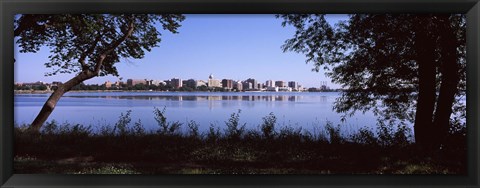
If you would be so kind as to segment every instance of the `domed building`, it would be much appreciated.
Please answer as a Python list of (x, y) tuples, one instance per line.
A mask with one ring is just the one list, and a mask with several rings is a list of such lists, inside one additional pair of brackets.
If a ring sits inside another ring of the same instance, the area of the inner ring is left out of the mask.
[(214, 79), (213, 74), (210, 74), (209, 76), (208, 83), (208, 87), (221, 87), (221, 83), (220, 80)]

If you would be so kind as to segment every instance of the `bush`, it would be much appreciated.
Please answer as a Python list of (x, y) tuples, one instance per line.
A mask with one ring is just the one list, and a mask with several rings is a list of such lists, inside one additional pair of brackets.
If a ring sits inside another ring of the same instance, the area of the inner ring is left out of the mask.
[(392, 124), (388, 124), (388, 125), (382, 122), (378, 122), (377, 125), (378, 142), (381, 146), (385, 147), (392, 146), (404, 146), (408, 144), (409, 144), (409, 132), (410, 130), (404, 125), (398, 125), (396, 130), (395, 131)]
[(371, 130), (365, 128), (361, 128), (358, 133), (355, 134), (350, 137), (353, 142), (356, 143), (367, 145), (377, 145), (377, 139), (374, 134)]
[(343, 143), (342, 142), (343, 140), (340, 133), (340, 126), (334, 127), (332, 122), (328, 121), (325, 127), (325, 128), (330, 138), (330, 143), (335, 144)]
[(213, 142), (217, 142), (221, 137), (221, 135), (220, 131), (218, 127), (216, 129), (215, 126), (212, 124), (210, 124), (209, 130), (207, 134), (207, 141), (211, 143)]
[(268, 116), (261, 118), (263, 119), (263, 123), (261, 126), (261, 130), (263, 134), (263, 137), (267, 139), (271, 139), (276, 135), (275, 128), (276, 121), (277, 119), (275, 115), (274, 115), (272, 111)]
[(188, 131), (188, 135), (192, 137), (196, 138), (200, 136), (199, 129), (199, 125), (194, 121), (192, 120), (187, 123), (187, 125), (189, 130)]
[(246, 123), (242, 125), (239, 125), (239, 119), (241, 111), (240, 108), (237, 113), (232, 113), (229, 119), (225, 122), (226, 126), (227, 127), (225, 131), (227, 138), (232, 139), (240, 139), (242, 136), (245, 130)]
[(159, 110), (158, 108), (154, 107), (154, 113), (155, 117), (154, 117), (160, 127), (161, 128), (157, 131), (159, 134), (166, 135), (173, 135), (178, 133), (182, 124), (177, 121), (172, 123), (173, 122), (167, 122), (167, 118), (165, 116), (166, 107), (163, 108), (163, 110)]
[(53, 134), (58, 132), (58, 123), (54, 120), (49, 121), (51, 122), (46, 122), (41, 132), (44, 134)]
[(118, 133), (121, 135), (126, 135), (128, 132), (128, 125), (131, 121), (131, 110), (127, 110), (126, 114), (124, 115), (122, 112), (121, 114), (119, 118), (119, 119), (115, 125), (114, 131), (118, 129)]
[(142, 124), (140, 119), (136, 122), (135, 122), (134, 126), (133, 131), (135, 135), (145, 135), (145, 130)]

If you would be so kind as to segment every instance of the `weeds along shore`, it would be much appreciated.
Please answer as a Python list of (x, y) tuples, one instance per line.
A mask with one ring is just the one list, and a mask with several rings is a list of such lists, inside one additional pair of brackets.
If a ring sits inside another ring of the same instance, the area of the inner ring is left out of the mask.
[(412, 136), (407, 128), (380, 124), (375, 131), (364, 128), (348, 136), (341, 136), (340, 127), (328, 122), (322, 131), (312, 132), (290, 126), (279, 127), (276, 116), (272, 113), (262, 118), (257, 129), (246, 129), (246, 124), (240, 124), (240, 110), (232, 114), (222, 127), (211, 125), (207, 131), (199, 132), (199, 125), (194, 121), (184, 123), (167, 121), (164, 109), (154, 108), (153, 114), (158, 125), (158, 130), (146, 130), (140, 120), (132, 123), (129, 111), (121, 114), (115, 125), (100, 127), (98, 131), (93, 131), (92, 126), (88, 126), (51, 121), (46, 123), (38, 135), (27, 131), (28, 125), (14, 125), (15, 150), (14, 169), (16, 173), (111, 174), (466, 174), (467, 165), (466, 136), (465, 130), (453, 132), (447, 139), (449, 144), (435, 151), (426, 152), (412, 142)]

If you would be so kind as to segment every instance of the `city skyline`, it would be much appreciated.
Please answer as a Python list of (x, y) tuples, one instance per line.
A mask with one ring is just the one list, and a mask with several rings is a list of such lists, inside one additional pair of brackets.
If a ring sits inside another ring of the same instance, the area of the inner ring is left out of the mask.
[[(142, 84), (146, 86), (154, 85), (156, 86), (165, 85), (163, 86), (169, 85), (176, 89), (182, 87), (182, 85), (195, 89), (198, 87), (203, 85), (209, 88), (213, 88), (217, 87), (225, 89), (234, 89), (237, 91), (259, 90), (276, 91), (289, 88), (293, 91), (302, 91), (310, 89), (327, 90), (331, 89), (324, 80), (319, 87), (305, 87), (300, 83), (294, 80), (275, 80), (271, 79), (267, 80), (258, 80), (254, 78), (250, 78), (241, 80), (236, 80), (228, 78), (217, 78), (210, 74), (207, 79), (185, 78), (178, 78), (178, 77), (167, 79), (132, 78), (113, 80), (114, 81), (108, 80), (103, 83), (97, 84), (85, 84), (90, 85), (104, 86), (106, 89), (113, 88), (121, 89), (123, 83), (130, 88), (138, 84)], [(51, 86), (56, 86), (63, 83), (60, 81), (47, 82), (39, 81), (34, 82), (15, 82), (15, 86), (24, 86), (32, 87), (47, 86), (49, 91)], [(247, 83), (252, 83), (248, 86), (244, 85)]]
[[(305, 63), (304, 55), (291, 52), (283, 53), (281, 47), (286, 39), (293, 37), (294, 31), (292, 27), (281, 27), (281, 19), (277, 19), (272, 15), (186, 15), (186, 19), (179, 29), (179, 34), (173, 34), (163, 31), (161, 37), (162, 41), (159, 46), (146, 53), (145, 58), (141, 59), (123, 59), (117, 65), (119, 77), (110, 76), (98, 77), (85, 81), (86, 84), (102, 84), (107, 81), (117, 81), (120, 77), (125, 80), (129, 78), (146, 78), (154, 80), (177, 77), (186, 79), (190, 78), (204, 80), (210, 73), (219, 78), (226, 78), (234, 80), (243, 80), (249, 78), (255, 78), (259, 80), (282, 80), (287, 82), (294, 80), (301, 83), (305, 87), (319, 87), (321, 83), (327, 81), (332, 88), (340, 88), (340, 86), (331, 83), (329, 78), (325, 77), (324, 71), (312, 72), (313, 65)], [(19, 53), (15, 47), (15, 82), (33, 82), (40, 81), (49, 82), (58, 81), (65, 82), (74, 75), (62, 74), (45, 77), (44, 74), (53, 70), (45, 68), (44, 63), (48, 62), (49, 50), (44, 47), (37, 53)], [(340, 20), (346, 19), (346, 15), (328, 15), (327, 20), (333, 25)]]

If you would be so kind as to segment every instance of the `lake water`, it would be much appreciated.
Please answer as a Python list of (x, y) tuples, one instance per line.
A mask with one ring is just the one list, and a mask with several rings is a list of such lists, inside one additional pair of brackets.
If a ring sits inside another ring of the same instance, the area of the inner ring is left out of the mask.
[[(277, 119), (278, 127), (288, 126), (297, 127), (312, 131), (316, 128), (322, 128), (329, 121), (335, 125), (340, 124), (342, 132), (346, 134), (352, 133), (362, 127), (374, 127), (376, 120), (375, 116), (369, 112), (364, 114), (358, 113), (344, 122), (340, 122), (341, 114), (335, 113), (332, 109), (333, 102), (341, 93), (333, 92), (243, 92), (239, 93), (229, 92), (222, 93), (218, 92), (72, 92), (64, 95), (47, 121), (55, 120), (61, 123), (67, 122), (72, 124), (77, 123), (85, 125), (91, 125), (95, 128), (104, 125), (113, 125), (118, 121), (120, 114), (131, 110), (132, 124), (140, 119), (145, 128), (152, 130), (158, 128), (153, 114), (154, 106), (161, 109), (166, 108), (167, 121), (178, 121), (184, 124), (192, 119), (199, 124), (201, 131), (206, 131), (211, 124), (224, 129), (225, 123), (232, 113), (236, 113), (240, 108), (240, 123), (247, 123), (247, 128), (256, 129), (262, 122), (262, 118), (273, 112)], [(50, 94), (16, 94), (14, 105), (14, 119), (17, 124), (31, 123), (38, 113)]]

